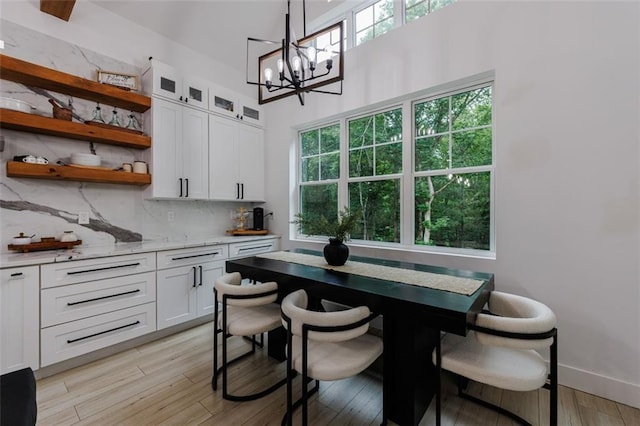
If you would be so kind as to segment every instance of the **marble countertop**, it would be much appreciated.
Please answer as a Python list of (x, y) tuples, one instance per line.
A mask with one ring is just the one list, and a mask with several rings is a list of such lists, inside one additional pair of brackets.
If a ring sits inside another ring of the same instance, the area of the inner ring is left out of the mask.
[(72, 249), (43, 251), (24, 253), (0, 253), (0, 269), (5, 268), (45, 264), (49, 263), (70, 261), (147, 252), (151, 252), (187, 248), (210, 246), (220, 244), (239, 243), (264, 239), (281, 238), (277, 235), (266, 235), (262, 236), (225, 236), (183, 240), (179, 241), (145, 241), (130, 243), (119, 243), (107, 246), (76, 246)]

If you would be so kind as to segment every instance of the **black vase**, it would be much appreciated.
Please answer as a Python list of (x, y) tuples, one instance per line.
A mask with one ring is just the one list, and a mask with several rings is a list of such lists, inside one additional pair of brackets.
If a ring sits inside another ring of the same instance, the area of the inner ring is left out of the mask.
[(323, 252), (325, 259), (329, 265), (334, 266), (342, 266), (347, 260), (349, 256), (349, 250), (347, 246), (341, 240), (334, 238), (329, 238), (329, 244), (325, 245)]

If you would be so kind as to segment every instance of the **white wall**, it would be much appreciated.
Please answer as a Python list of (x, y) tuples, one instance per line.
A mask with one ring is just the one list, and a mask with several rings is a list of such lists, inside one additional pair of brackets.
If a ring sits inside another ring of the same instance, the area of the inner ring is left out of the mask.
[[(639, 3), (519, 2), (462, 1), (347, 52), (344, 96), (308, 95), (306, 106), (301, 108), (294, 97), (268, 105), (267, 154), (267, 208), (275, 211), (270, 230), (287, 236), (289, 229), (290, 172), (290, 153), (296, 126), (490, 70), (495, 70), (496, 217), (497, 243), (496, 261), (387, 250), (385, 256), (496, 273), (496, 288), (530, 296), (549, 304), (557, 313), (559, 324), (560, 381), (571, 386), (640, 408), (640, 154), (639, 143), (640, 7)], [(234, 89), (244, 91), (235, 72), (86, 2), (78, 2), (69, 23), (39, 12), (39, 1), (1, 1), (0, 10), (2, 18), (141, 67), (149, 56), (202, 72), (204, 78), (224, 81)], [(353, 246), (355, 254), (372, 255), (374, 251)], [(302, 245), (284, 240), (283, 246)]]
[[(483, 72), (495, 70), (494, 108), (496, 159), (496, 260), (389, 251), (384, 256), (495, 273), (496, 288), (536, 298), (551, 306), (559, 318), (560, 382), (640, 408), (640, 210), (639, 141), (640, 3), (527, 2), (459, 2), (347, 52), (343, 96), (309, 95), (303, 108), (294, 97), (270, 104), (267, 137), (268, 157), (267, 198), (274, 211), (273, 230), (286, 236), (290, 229), (288, 208), (292, 191), (289, 162), (296, 126)], [(352, 246), (352, 253), (380, 256), (381, 252)], [(284, 239), (283, 246), (321, 247)]]

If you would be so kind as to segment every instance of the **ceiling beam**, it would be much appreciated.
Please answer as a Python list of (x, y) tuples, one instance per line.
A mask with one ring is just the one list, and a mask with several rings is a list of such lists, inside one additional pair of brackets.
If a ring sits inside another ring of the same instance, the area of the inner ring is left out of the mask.
[(40, 11), (50, 14), (66, 21), (70, 20), (69, 19), (76, 1), (77, 0), (40, 0)]

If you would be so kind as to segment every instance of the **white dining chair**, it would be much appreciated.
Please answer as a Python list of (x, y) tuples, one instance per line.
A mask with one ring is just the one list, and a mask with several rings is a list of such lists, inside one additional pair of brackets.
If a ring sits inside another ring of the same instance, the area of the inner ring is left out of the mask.
[[(223, 399), (235, 401), (248, 401), (257, 399), (270, 393), (286, 383), (288, 379), (284, 378), (266, 389), (256, 393), (238, 396), (230, 394), (228, 390), (228, 366), (254, 353), (256, 349), (256, 341), (255, 336), (278, 328), (282, 326), (281, 321), (280, 306), (274, 302), (277, 300), (278, 286), (276, 282), (257, 283), (250, 285), (242, 285), (242, 277), (239, 272), (225, 274), (216, 280), (214, 286), (214, 292), (216, 303), (214, 310), (215, 325), (214, 332), (214, 353), (212, 385), (213, 389), (217, 390), (217, 376), (222, 373)], [(251, 349), (231, 360), (228, 360), (228, 339), (233, 336), (249, 337), (252, 343)], [(218, 368), (218, 334), (222, 335), (222, 364)]]
[[(489, 295), (488, 310), (478, 314), (475, 323), (466, 337), (447, 334), (438, 342), (432, 356), (433, 361), (436, 366), (438, 379), (436, 391), (436, 423), (440, 425), (441, 411), (441, 387), (440, 378), (441, 368), (464, 378), (499, 388), (515, 391), (531, 391), (543, 387), (550, 390), (550, 425), (557, 425), (557, 323), (555, 315), (549, 307), (532, 299), (508, 293), (494, 291)], [(501, 407), (470, 395), (464, 392), (463, 380), (458, 380), (458, 395), (464, 398), (494, 410), (524, 425), (529, 424), (525, 419)], [(546, 361), (537, 351), (550, 348), (550, 362), (548, 368)]]
[[(303, 290), (298, 290), (286, 296), (281, 303), (282, 322), (287, 330), (287, 409), (282, 424), (292, 425), (293, 411), (302, 404), (302, 423), (307, 426), (308, 418), (308, 398), (319, 389), (319, 381), (332, 381), (347, 378), (359, 374), (374, 362), (383, 352), (383, 343), (380, 338), (367, 333), (369, 322), (377, 316), (366, 307), (356, 307), (340, 311), (326, 312), (319, 312), (308, 310), (308, 294)], [(293, 377), (299, 372), (302, 376), (302, 398), (293, 404), (292, 387)], [(316, 380), (313, 387), (309, 392), (307, 384), (312, 380)], [(383, 409), (383, 424), (387, 422)]]

